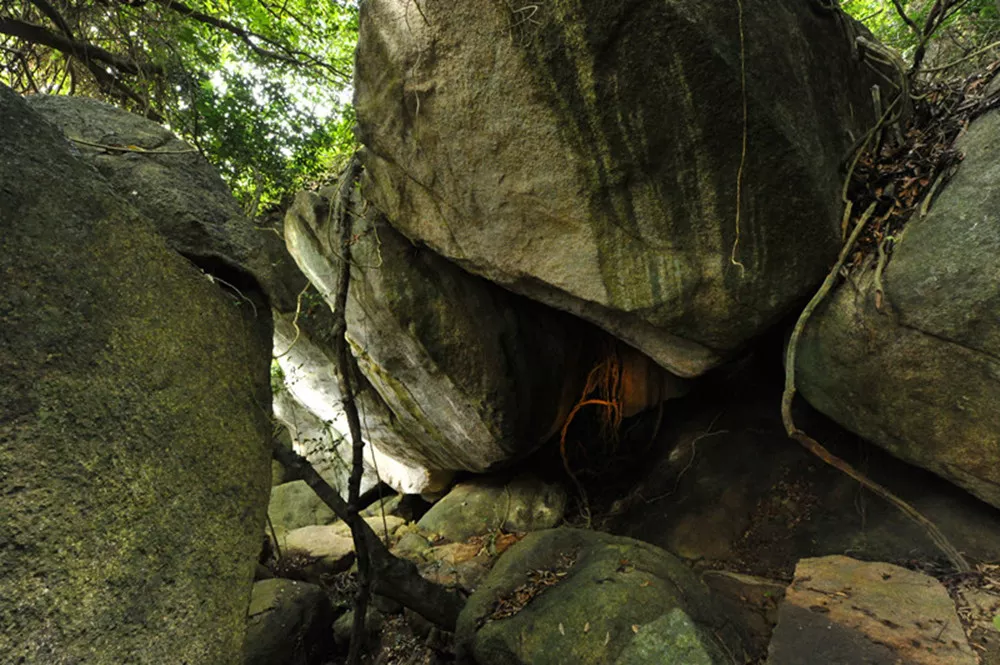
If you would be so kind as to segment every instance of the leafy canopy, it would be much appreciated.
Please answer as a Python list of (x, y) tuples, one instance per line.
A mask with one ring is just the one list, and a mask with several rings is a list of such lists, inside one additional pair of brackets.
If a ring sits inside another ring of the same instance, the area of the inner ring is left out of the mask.
[(968, 55), (1000, 39), (1000, 0), (842, 0), (841, 6), (846, 12), (866, 25), (879, 40), (895, 49), (911, 62), (924, 58), (921, 42), (925, 48), (933, 39), (942, 52), (942, 57), (954, 59)]
[(23, 93), (76, 94), (100, 98), (167, 124), (204, 153), (216, 165), (251, 213), (334, 169), (353, 148), (353, 116), (349, 100), (353, 50), (357, 36), (357, 6), (353, 0), (121, 0), (0, 0), (0, 81)]

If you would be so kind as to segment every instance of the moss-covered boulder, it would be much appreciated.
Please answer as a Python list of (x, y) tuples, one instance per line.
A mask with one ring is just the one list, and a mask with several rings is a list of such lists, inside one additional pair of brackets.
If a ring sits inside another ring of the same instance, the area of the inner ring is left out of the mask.
[(97, 170), (80, 159), (62, 134), (8, 89), (0, 86), (0, 355), (0, 621), (0, 658), (6, 662), (115, 664), (238, 663), (269, 487), (270, 393), (267, 379), (270, 350), (270, 318), (221, 288), (166, 244), (150, 222), (116, 194)]
[(1000, 232), (1000, 112), (992, 112), (973, 123), (958, 145), (967, 154), (953, 180), (944, 188), (925, 218), (914, 217), (907, 225), (884, 272), (884, 301), (882, 311), (876, 310), (874, 272), (869, 265), (837, 289), (815, 313), (802, 338), (797, 364), (798, 380), (804, 398), (840, 424), (905, 460), (941, 475), (993, 505), (1000, 506)]
[(699, 0), (588, 2), (581, 0), (437, 3), (374, 0), (361, 6), (355, 99), (366, 170), (364, 193), (400, 231), (468, 269), (535, 299), (589, 319), (681, 376), (697, 376), (777, 319), (821, 279), (839, 247), (841, 161), (875, 121), (870, 86), (878, 83), (887, 101), (890, 85), (856, 56), (856, 25), (830, 3), (796, 0), (746, 0), (742, 3)]
[(480, 665), (547, 664), (578, 663), (582, 665), (611, 664), (729, 663), (726, 652), (740, 653), (740, 640), (695, 574), (677, 558), (647, 543), (597, 532), (563, 528), (532, 533), (502, 556), (484, 582), (470, 598), (459, 619), (456, 637), (458, 647), (475, 658)]
[(333, 636), (334, 613), (329, 599), (321, 586), (284, 579), (270, 579), (255, 583), (249, 608), (247, 637), (243, 651), (242, 665), (324, 665), (335, 652)]
[(288, 531), (306, 526), (329, 524), (337, 519), (332, 510), (328, 507), (305, 481), (297, 480), (272, 487), (268, 509), (268, 516), (271, 522), (270, 526), (279, 531)]
[[(282, 311), (295, 308), (296, 296), (306, 281), (285, 251), (278, 235), (254, 227), (218, 173), (199, 152), (156, 122), (91, 98), (60, 95), (33, 95), (25, 99), (33, 109), (58, 126), (73, 142), (77, 155), (97, 168), (115, 192), (151, 221), (170, 247), (230, 283), (228, 288), (244, 290), (249, 276), (262, 286), (272, 304)], [(121, 149), (131, 145), (147, 152)]]

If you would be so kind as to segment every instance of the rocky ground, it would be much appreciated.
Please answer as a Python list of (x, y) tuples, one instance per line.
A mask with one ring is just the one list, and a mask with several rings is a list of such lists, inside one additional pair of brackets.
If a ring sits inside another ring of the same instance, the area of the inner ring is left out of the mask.
[[(484, 662), (503, 662), (495, 635), (482, 647), (484, 626), (514, 625), (522, 614), (536, 630), (556, 613), (552, 637), (603, 635), (616, 654), (615, 630), (643, 634), (650, 618), (625, 616), (625, 609), (593, 610), (602, 601), (594, 595), (578, 617), (573, 605), (560, 609), (559, 586), (580, 583), (577, 562), (594, 544), (589, 537), (544, 555), (526, 541), (511, 556), (533, 564), (493, 567), (528, 532), (559, 534), (559, 525), (575, 527), (601, 541), (615, 534), (644, 543), (681, 568), (668, 574), (636, 555), (622, 555), (607, 575), (633, 581), (632, 594), (656, 589), (657, 580), (692, 574), (709, 610), (685, 609), (698, 626), (720, 620), (712, 630), (723, 638), (706, 640), (705, 662), (797, 663), (810, 648), (814, 631), (845, 630), (840, 640), (828, 640), (830, 662), (911, 662), (1000, 663), (1000, 633), (993, 620), (1000, 611), (1000, 512), (929, 473), (895, 459), (804, 406), (797, 416), (812, 434), (935, 521), (975, 568), (958, 576), (923, 532), (892, 508), (785, 437), (778, 413), (781, 381), (778, 341), (711, 377), (693, 394), (623, 424), (621, 437), (613, 446), (599, 441), (597, 425), (583, 416), (568, 434), (568, 460), (580, 487), (567, 476), (556, 445), (503, 473), (463, 481), (433, 505), (415, 496), (389, 497), (368, 510), (370, 525), (387, 535), (396, 553), (415, 561), (427, 578), (464, 592), (482, 616), (456, 639), (390, 602), (379, 601), (371, 616), (371, 663), (451, 663), (464, 647)], [(349, 630), (353, 576), (349, 535), (342, 524), (300, 524), (333, 520), (303, 486), (290, 483), (274, 487), (271, 514), (284, 558), (273, 556), (259, 574), (297, 579), (324, 588), (332, 610), (315, 615), (334, 630), (327, 662), (340, 662)], [(714, 659), (712, 647), (729, 654)], [(572, 595), (596, 593), (585, 588)]]

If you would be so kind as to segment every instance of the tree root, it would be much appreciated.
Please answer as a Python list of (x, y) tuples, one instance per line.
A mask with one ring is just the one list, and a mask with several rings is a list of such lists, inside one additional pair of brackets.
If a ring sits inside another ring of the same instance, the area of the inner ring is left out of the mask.
[(838, 275), (856, 240), (874, 212), (876, 204), (872, 204), (865, 212), (843, 247), (836, 263), (830, 271), (820, 288), (803, 310), (794, 328), (788, 346), (786, 358), (786, 378), (781, 407), (782, 421), (789, 437), (798, 442), (810, 452), (831, 466), (841, 471), (893, 505), (923, 529), (934, 543), (949, 560), (958, 572), (968, 572), (971, 568), (964, 558), (933, 523), (911, 506), (881, 485), (873, 481), (843, 460), (829, 452), (826, 448), (795, 425), (791, 412), (791, 406), (796, 392), (795, 379), (796, 355), (798, 342), (809, 318), (833, 287)]

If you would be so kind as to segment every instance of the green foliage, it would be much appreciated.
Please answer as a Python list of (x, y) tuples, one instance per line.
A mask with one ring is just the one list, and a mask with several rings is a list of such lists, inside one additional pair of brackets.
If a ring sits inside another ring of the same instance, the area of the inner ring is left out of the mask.
[(277, 360), (272, 358), (270, 368), (270, 385), (271, 383), (272, 394), (276, 395), (285, 389), (285, 375), (280, 365)]
[[(957, 51), (956, 56), (963, 55), (1000, 38), (1000, 3), (996, 0), (952, 0), (943, 4), (952, 6), (951, 14), (942, 24), (933, 38), (942, 43), (946, 41)], [(890, 0), (843, 0), (841, 7), (846, 12), (866, 25), (880, 41), (896, 49), (906, 58), (911, 60), (920, 42), (920, 38), (915, 30), (907, 24)], [(925, 26), (929, 15), (936, 2), (932, 0), (900, 0), (899, 4), (909, 18), (922, 30)]]
[[(161, 121), (200, 149), (215, 164), (251, 213), (336, 170), (353, 150), (353, 113), (349, 104), (351, 65), (357, 32), (357, 8), (354, 0), (185, 0), (0, 0), (0, 81), (23, 93), (78, 94), (97, 97)], [(70, 44), (53, 47), (51, 38), (41, 39), (25, 25)], [(114, 60), (81, 49), (80, 45), (103, 48)]]

